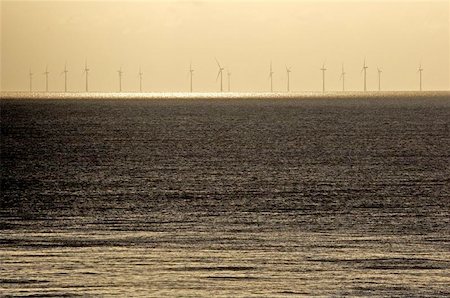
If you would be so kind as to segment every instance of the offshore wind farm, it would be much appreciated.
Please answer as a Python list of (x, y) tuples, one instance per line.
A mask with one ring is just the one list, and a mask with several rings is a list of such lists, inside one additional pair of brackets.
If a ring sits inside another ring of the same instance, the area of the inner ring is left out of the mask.
[(0, 295), (8, 297), (71, 297), (75, 296), (174, 297), (450, 297), (450, 272), (449, 231), (450, 66), (449, 1), (327, 1), (291, 0), (181, 1), (144, 0), (140, 1), (1, 1), (0, 182)]
[[(61, 73), (64, 75), (63, 81), (59, 78), (53, 78), (53, 89), (49, 89), (49, 73), (47, 65), (43, 74), (45, 77), (45, 90), (33, 90), (32, 85), (32, 78), (31, 67), (28, 74), (29, 86), (29, 91), (62, 92), (80, 92), (83, 90), (72, 90), (68, 89), (67, 75), (68, 71), (66, 62)], [(117, 71), (118, 75), (118, 81), (119, 85), (117, 90), (105, 90), (102, 92), (120, 92), (124, 91), (131, 92), (158, 92), (155, 90), (143, 90), (143, 75), (142, 68), (139, 66), (137, 81), (139, 81), (138, 89), (134, 89), (123, 90), (122, 85), (122, 78), (124, 73), (121, 66)], [(381, 76), (382, 70), (377, 67), (378, 82), (377, 87), (368, 89), (367, 84), (367, 69), (368, 69), (365, 58), (361, 72), (363, 75), (363, 86), (361, 90), (365, 92), (369, 90), (376, 91), (381, 91)], [(268, 87), (263, 90), (245, 90), (244, 93), (255, 92), (274, 92), (273, 83), (273, 65), (271, 61), (269, 75), (270, 82)], [(216, 80), (220, 79), (219, 92), (224, 92), (223, 83), (223, 71), (226, 69), (219, 65), (219, 61), (215, 58), (218, 69)], [(423, 91), (422, 86), (422, 76), (423, 68), (421, 63), (417, 72), (417, 88), (407, 91)], [(189, 66), (189, 75), (188, 86), (189, 86), (185, 92), (193, 92), (193, 74), (192, 61)], [(291, 92), (290, 79), (291, 67), (285, 66), (286, 74), (286, 92)], [(342, 80), (342, 91), (345, 91), (345, 75), (348, 75), (344, 70), (344, 64), (342, 64), (342, 69), (339, 78), (336, 77), (335, 80)], [(85, 64), (83, 71), (86, 80), (85, 91), (88, 92), (88, 73), (90, 70), (87, 66), (87, 58)], [(322, 75), (322, 92), (325, 92), (325, 70), (326, 72), (325, 63), (321, 67)], [(227, 91), (231, 92), (231, 73), (228, 68), (226, 75), (227, 75)], [(319, 91), (317, 90), (306, 89), (302, 90), (295, 90), (298, 92), (305, 92)], [(24, 78), (24, 87), (27, 81)], [(328, 90), (335, 92), (340, 90)], [(392, 91), (399, 91), (397, 90), (389, 90)]]

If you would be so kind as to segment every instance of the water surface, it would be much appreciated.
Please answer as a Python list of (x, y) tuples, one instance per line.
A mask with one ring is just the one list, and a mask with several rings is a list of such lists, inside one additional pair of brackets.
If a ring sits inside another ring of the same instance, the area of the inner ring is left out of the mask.
[(216, 297), (260, 296), (279, 297), (308, 296), (449, 296), (450, 272), (450, 166), (450, 101), (448, 95), (424, 96), (343, 97), (279, 98), (176, 98), (137, 99), (131, 95), (127, 100), (100, 98), (56, 100), (50, 97), (45, 100), (1, 99), (1, 119), (0, 294), (13, 296), (42, 295), (71, 296), (84, 295)]

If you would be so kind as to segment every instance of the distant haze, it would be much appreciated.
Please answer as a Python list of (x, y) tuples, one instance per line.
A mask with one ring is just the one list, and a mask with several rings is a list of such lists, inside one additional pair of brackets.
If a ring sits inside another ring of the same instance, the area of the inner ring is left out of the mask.
[(61, 74), (67, 61), (69, 91), (84, 91), (83, 69), (86, 57), (90, 68), (89, 84), (92, 91), (119, 91), (118, 70), (123, 67), (123, 91), (139, 91), (139, 66), (143, 72), (143, 91), (189, 91), (189, 63), (194, 70), (194, 91), (218, 91), (216, 56), (224, 68), (224, 86), (226, 90), (226, 71), (231, 71), (231, 91), (269, 91), (269, 63), (273, 63), (274, 91), (286, 91), (286, 66), (291, 67), (290, 80), (290, 91), (322, 91), (322, 63), (326, 65), (326, 89), (331, 91), (343, 88), (340, 79), (342, 62), (346, 73), (346, 89), (351, 90), (363, 90), (362, 66), (365, 57), (367, 65), (367, 90), (378, 90), (377, 66), (382, 69), (382, 90), (417, 90), (419, 86), (418, 66), (423, 63), (423, 90), (450, 90), (450, 32), (449, 27), (450, 1), (224, 1), (205, 1), (1, 1), (1, 91), (26, 91), (29, 87), (29, 68), (34, 74), (33, 81), (34, 91), (45, 90), (45, 69), (48, 64), (50, 91), (64, 91), (64, 78)]

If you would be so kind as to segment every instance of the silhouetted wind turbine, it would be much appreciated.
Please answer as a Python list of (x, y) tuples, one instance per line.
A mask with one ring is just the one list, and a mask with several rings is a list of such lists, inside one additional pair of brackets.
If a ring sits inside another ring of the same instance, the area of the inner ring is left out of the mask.
[(286, 66), (287, 80), (287, 92), (290, 92), (290, 77), (291, 69)]
[(88, 67), (87, 62), (87, 58), (85, 61), (85, 67), (83, 72), (85, 75), (86, 80), (85, 83), (85, 89), (87, 93), (89, 89), (88, 88), (88, 76), (90, 69)]
[(345, 91), (345, 77), (346, 73), (344, 69), (344, 64), (342, 64), (342, 69), (340, 79), (341, 77), (342, 83), (342, 91)]
[(65, 63), (64, 70), (61, 74), (64, 74), (64, 80), (65, 92), (67, 92), (67, 74), (68, 72), (67, 67), (67, 63)]
[(227, 80), (228, 86), (228, 92), (232, 91), (231, 90), (230, 86), (231, 84), (231, 73), (228, 69), (227, 71), (227, 76), (228, 82)]
[(381, 91), (381, 77), (382, 71), (381, 69), (377, 67), (378, 75), (378, 91)]
[(420, 64), (418, 69), (419, 75), (419, 90), (422, 91), (422, 73), (424, 69), (422, 68), (422, 64)]
[(216, 78), (216, 82), (220, 75), (220, 92), (223, 92), (223, 72), (224, 68), (222, 67), (221, 66), (217, 59), (216, 58), (216, 62), (218, 66), (219, 70)]
[(122, 77), (123, 73), (122, 68), (121, 66), (120, 69), (117, 71), (119, 76), (119, 92), (123, 91), (122, 90)]
[(46, 66), (46, 69), (44, 73), (43, 73), (46, 77), (46, 92), (48, 92), (48, 76), (49, 72), (48, 70), (48, 66)]
[(323, 63), (323, 65), (321, 69), (320, 69), (322, 72), (322, 79), (323, 83), (322, 86), (323, 84), (322, 88), (324, 93), (325, 91), (325, 72), (327, 69), (325, 67), (325, 63)]
[(141, 67), (139, 67), (139, 74), (138, 72), (139, 77), (140, 89), (139, 89), (141, 93), (142, 91), (142, 81), (143, 73), (141, 69)]
[(269, 80), (270, 78), (270, 89), (272, 93), (273, 91), (273, 75), (274, 73), (272, 69), (272, 60), (270, 63)]
[(189, 67), (190, 77), (190, 91), (192, 94), (193, 90), (193, 77), (194, 69), (192, 67), (192, 63), (190, 63), (190, 69)]
[(361, 71), (362, 72), (364, 72), (364, 91), (367, 91), (366, 78), (366, 71), (368, 68), (366, 65), (366, 59), (364, 59), (364, 62), (363, 67)]
[(30, 67), (29, 74), (29, 83), (30, 93), (32, 90), (32, 84), (33, 72), (32, 74), (31, 69)]

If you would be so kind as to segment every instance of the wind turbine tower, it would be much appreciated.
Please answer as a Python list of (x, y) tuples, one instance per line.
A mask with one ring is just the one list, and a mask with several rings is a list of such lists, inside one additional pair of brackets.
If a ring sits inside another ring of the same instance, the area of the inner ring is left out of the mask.
[(48, 66), (46, 66), (46, 69), (44, 73), (43, 73), (46, 77), (46, 92), (48, 92), (48, 74), (49, 76)]
[(419, 75), (419, 90), (422, 91), (422, 73), (424, 69), (423, 70), (421, 63), (418, 69)]
[(324, 93), (325, 91), (325, 73), (327, 69), (325, 67), (325, 62), (320, 70), (322, 71), (322, 89)]
[(274, 73), (272, 67), (272, 62), (270, 62), (270, 69), (269, 73), (270, 85), (270, 91), (273, 92), (273, 75)]
[(67, 91), (67, 74), (68, 72), (67, 68), (67, 64), (65, 64), (64, 69), (64, 71), (62, 72), (64, 75), (64, 89), (66, 93)]
[(190, 77), (190, 91), (192, 94), (193, 90), (193, 77), (194, 69), (192, 67), (192, 63), (190, 63), (190, 69), (189, 67)]
[(366, 78), (367, 78), (366, 76), (366, 72), (368, 68), (366, 65), (366, 61), (364, 58), (364, 63), (363, 65), (362, 72), (364, 72), (364, 91), (367, 91)]
[(228, 92), (232, 91), (231, 90), (230, 85), (231, 85), (230, 81), (231, 83), (231, 73), (228, 69), (227, 73), (227, 77), (228, 81), (227, 80), (228, 86)]
[(342, 91), (345, 91), (345, 79), (346, 73), (344, 69), (344, 64), (342, 64), (342, 66), (341, 77), (340, 77), (342, 81)]
[(223, 92), (223, 72), (224, 68), (222, 67), (221, 66), (217, 59), (216, 58), (216, 62), (218, 66), (219, 70), (216, 78), (216, 82), (220, 75), (220, 92)]
[(122, 77), (123, 73), (122, 68), (121, 66), (119, 70), (118, 69), (119, 81), (119, 92), (122, 92)]
[(286, 66), (287, 80), (287, 92), (290, 92), (290, 77), (291, 69)]
[(141, 93), (142, 91), (142, 83), (143, 73), (141, 69), (141, 66), (139, 69), (139, 74), (138, 72), (139, 78), (139, 83), (140, 89), (139, 89)]
[(85, 61), (85, 65), (84, 72), (83, 72), (85, 75), (85, 89), (87, 93), (89, 89), (88, 88), (88, 76), (90, 69), (88, 67), (87, 62), (87, 58)]
[(30, 67), (29, 74), (29, 87), (31, 93), (32, 91), (32, 84), (33, 72), (32, 74), (31, 69)]
[(378, 91), (381, 91), (381, 78), (382, 70), (379, 68), (377, 68), (378, 74)]

